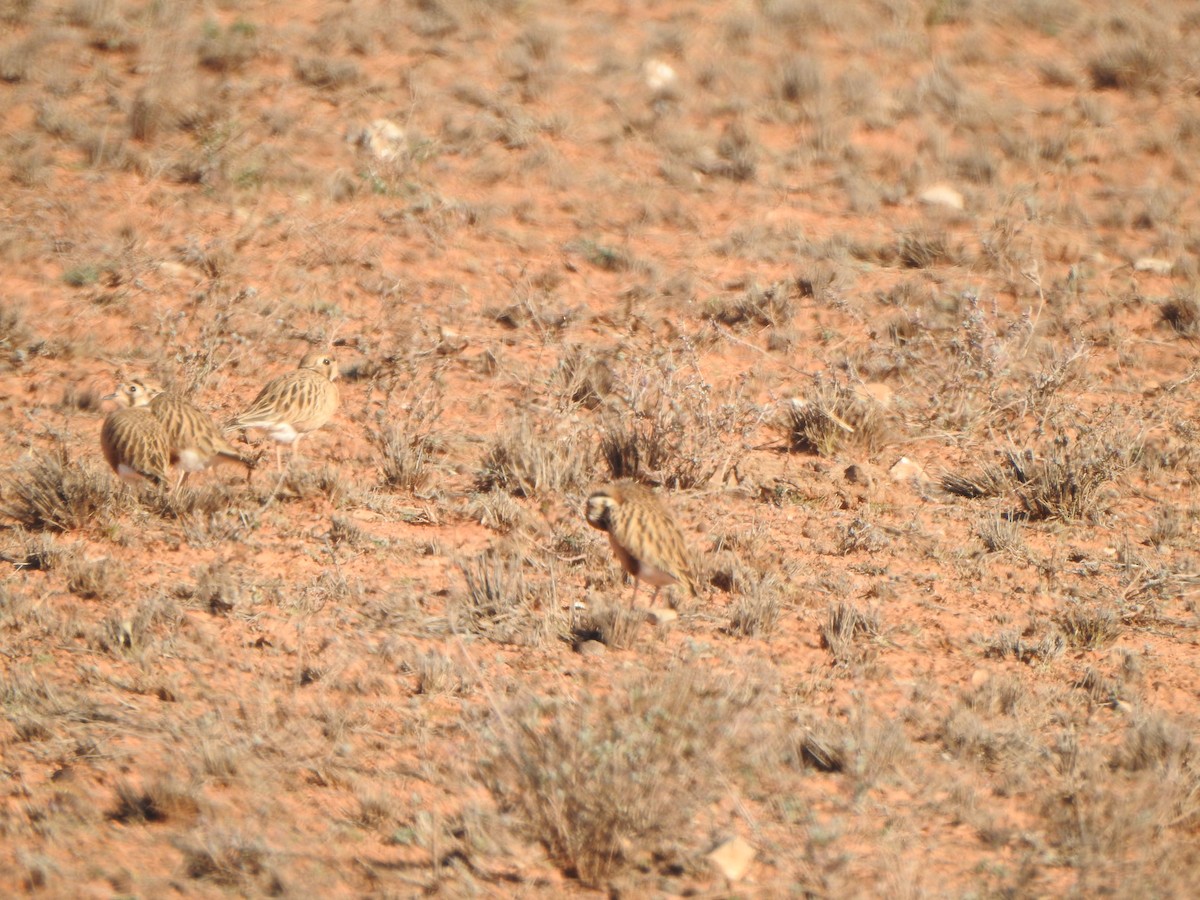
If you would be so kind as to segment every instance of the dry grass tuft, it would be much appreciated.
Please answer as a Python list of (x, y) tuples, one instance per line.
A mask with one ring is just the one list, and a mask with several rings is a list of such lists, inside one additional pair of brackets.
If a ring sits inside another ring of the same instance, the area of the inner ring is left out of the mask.
[(0, 480), (0, 515), (28, 530), (39, 531), (46, 530), (63, 532), (80, 528), (95, 521), (112, 506), (114, 496), (110, 481), (82, 463), (68, 461), (65, 449), (39, 454), (23, 467), (6, 473)]
[(1101, 489), (1119, 474), (1139, 452), (1141, 436), (1122, 436), (1102, 430), (1084, 433), (1075, 442), (1064, 436), (1056, 440), (1046, 453), (1039, 455), (1030, 450), (1022, 451), (1010, 450), (1003, 453), (1001, 463), (967, 474), (948, 473), (941, 478), (942, 487), (950, 493), (968, 498), (1009, 497), (1016, 501), (1017, 507), (1013, 514), (1031, 520), (1058, 520), (1071, 523), (1093, 520), (1102, 512)]
[(168, 779), (158, 781), (144, 788), (140, 788), (125, 780), (119, 781), (116, 787), (116, 803), (106, 816), (111, 820), (125, 824), (143, 824), (173, 821), (191, 822), (200, 812), (200, 802), (195, 792), (189, 788)]
[(1171, 299), (1164, 302), (1159, 308), (1160, 317), (1174, 332), (1184, 337), (1196, 337), (1200, 332), (1200, 302), (1194, 293), (1187, 293), (1179, 292)]
[(1111, 643), (1121, 636), (1123, 628), (1117, 612), (1100, 604), (1071, 602), (1053, 616), (1053, 620), (1071, 646), (1078, 649), (1098, 649)]
[(739, 591), (727, 627), (728, 633), (744, 637), (763, 638), (770, 636), (777, 628), (785, 603), (785, 585), (779, 575), (771, 571), (755, 573), (750, 579), (738, 577), (734, 586)]
[(621, 387), (603, 411), (600, 450), (613, 478), (632, 478), (671, 489), (688, 489), (703, 486), (715, 477), (722, 480), (735, 470), (746, 449), (746, 433), (757, 421), (760, 412), (735, 392), (722, 403), (713, 399), (711, 386), (693, 370), (679, 366), (667, 356), (648, 366), (636, 366), (623, 375)]
[(616, 379), (612, 369), (605, 358), (577, 345), (565, 351), (552, 373), (550, 380), (552, 393), (565, 405), (577, 404), (587, 409), (596, 409), (613, 393)]
[(201, 828), (192, 836), (178, 843), (184, 857), (184, 870), (188, 878), (209, 881), (222, 887), (248, 893), (260, 893), (270, 896), (282, 896), (285, 892), (283, 884), (270, 867), (272, 855), (262, 840), (239, 830), (233, 830), (222, 827)]
[(836, 662), (843, 666), (868, 660), (875, 655), (882, 635), (882, 627), (878, 611), (871, 609), (862, 609), (851, 603), (840, 601), (829, 607), (825, 621), (820, 626), (821, 646), (828, 650)]
[(759, 327), (782, 328), (790, 326), (795, 313), (794, 295), (796, 291), (795, 285), (787, 282), (777, 282), (763, 289), (754, 284), (745, 293), (733, 298), (713, 298), (707, 303), (704, 313), (705, 317), (721, 324), (736, 328), (741, 327)]
[(378, 428), (368, 433), (368, 437), (376, 448), (381, 458), (380, 469), (384, 484), (391, 488), (414, 492), (425, 486), (432, 474), (431, 462), (441, 450), (441, 443), (436, 435), (427, 430), (423, 422), (410, 420), (401, 425), (393, 423), (381, 423)]
[(1150, 91), (1156, 92), (1162, 89), (1168, 78), (1168, 56), (1146, 36), (1129, 36), (1109, 43), (1087, 60), (1087, 71), (1093, 88), (1100, 90)]
[(479, 776), (504, 809), (514, 812), (529, 835), (540, 842), (563, 871), (590, 887), (598, 887), (641, 859), (671, 861), (691, 842), (691, 819), (723, 789), (725, 762), (748, 749), (737, 744), (747, 736), (737, 721), (753, 715), (752, 698), (740, 697), (736, 688), (686, 672), (632, 683), (601, 694), (584, 692), (575, 700), (551, 700), (530, 696), (501, 713), (480, 737), (484, 747)]
[(573, 633), (577, 643), (589, 640), (596, 640), (615, 649), (629, 649), (634, 646), (639, 632), (646, 619), (645, 611), (617, 600), (596, 602), (584, 613), (577, 618)]
[(794, 399), (785, 403), (781, 426), (789, 452), (832, 456), (845, 447), (855, 447), (870, 453), (878, 451), (893, 438), (892, 421), (886, 409), (877, 401), (844, 383), (820, 377), (804, 401)]
[(84, 599), (93, 599), (108, 603), (121, 599), (126, 596), (130, 582), (128, 573), (120, 563), (110, 558), (103, 558), (92, 562), (73, 558), (65, 566), (67, 586), (72, 593)]
[(476, 480), (476, 489), (486, 492), (500, 489), (521, 497), (534, 497), (549, 494), (560, 494), (583, 487), (592, 477), (591, 454), (583, 448), (577, 434), (557, 435), (527, 418), (523, 418), (493, 441), (483, 458)]
[(526, 646), (543, 646), (550, 641), (569, 639), (569, 629), (557, 595), (557, 589), (552, 578), (549, 585), (543, 585), (532, 577), (524, 557), (503, 549), (491, 549), (472, 559), (458, 562), (457, 567), (465, 582), (465, 589), (452, 592), (447, 611), (451, 629), (481, 635), (499, 643)]

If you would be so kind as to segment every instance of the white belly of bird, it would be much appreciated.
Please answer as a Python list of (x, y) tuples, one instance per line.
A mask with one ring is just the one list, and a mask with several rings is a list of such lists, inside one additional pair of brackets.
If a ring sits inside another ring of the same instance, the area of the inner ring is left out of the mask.
[(275, 441), (280, 443), (287, 444), (293, 443), (298, 438), (299, 434), (289, 423), (280, 423), (271, 426), (268, 430), (269, 437)]
[(179, 450), (177, 466), (187, 472), (202, 472), (206, 467), (206, 458), (195, 450), (189, 449)]

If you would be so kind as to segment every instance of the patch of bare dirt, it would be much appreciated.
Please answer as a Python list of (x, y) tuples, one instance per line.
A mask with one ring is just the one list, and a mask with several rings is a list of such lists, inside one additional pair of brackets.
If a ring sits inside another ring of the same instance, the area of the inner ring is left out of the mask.
[[(1187, 3), (955, 2), (684, 4), (417, 2), (184, 5), (0, 2), (0, 557), (0, 893), (59, 896), (464, 894), (1039, 895), (1190, 896), (1200, 875), (1197, 726), (1197, 371), (1196, 16)], [(171, 494), (119, 483), (100, 455), (101, 398), (127, 377), (151, 376), (225, 423), (311, 348), (329, 349), (342, 366), (340, 411), (278, 472), (270, 444), (249, 485), (237, 469), (214, 468)], [(665, 493), (698, 562), (700, 598), (672, 594), (678, 618), (628, 608), (632, 587), (582, 509), (590, 489), (615, 477), (635, 477)]]

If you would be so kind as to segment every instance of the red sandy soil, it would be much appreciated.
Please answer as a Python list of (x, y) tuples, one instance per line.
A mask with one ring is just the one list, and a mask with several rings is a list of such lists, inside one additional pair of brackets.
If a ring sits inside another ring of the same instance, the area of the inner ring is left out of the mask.
[[(3, 452), (0, 612), (0, 893), (57, 896), (279, 895), (962, 896), (1190, 896), (1200, 875), (1197, 624), (1196, 368), (1200, 22), (1189, 4), (973, 3), (420, 2), (168, 5), (82, 0), (0, 4), (0, 436)], [(341, 410), (280, 476), (269, 448), (249, 487), (232, 467), (196, 476), (173, 498), (119, 485), (99, 454), (100, 398), (124, 377), (151, 373), (224, 421), (312, 346), (331, 348), (343, 369)], [(614, 477), (601, 447), (630, 428), (642, 443), (640, 476), (667, 497), (693, 549), (706, 590), (673, 621), (622, 634), (601, 615), (625, 609), (631, 588), (581, 511), (590, 487)], [(24, 484), (56, 458), (98, 507), (60, 529), (30, 521)], [(1048, 464), (1043, 479), (964, 498), (953, 480), (1014, 471), (1007, 458)], [(845, 419), (819, 447), (790, 438), (788, 410)], [(707, 853), (737, 835), (756, 852), (745, 873), (722, 873)], [(386, 436), (400, 459), (420, 474), (388, 481)], [(401, 140), (390, 147), (359, 139), (379, 119)], [(921, 199), (939, 184), (960, 193), (961, 210)], [(493, 608), (479, 608), (482, 571), (494, 572)], [(572, 373), (599, 385), (597, 397), (574, 391)], [(919, 464), (915, 477), (892, 477), (901, 457)]]

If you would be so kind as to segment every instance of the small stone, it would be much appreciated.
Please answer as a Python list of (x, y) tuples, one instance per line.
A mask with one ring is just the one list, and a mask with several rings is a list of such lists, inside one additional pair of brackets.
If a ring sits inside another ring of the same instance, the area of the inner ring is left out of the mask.
[(1143, 257), (1136, 260), (1133, 265), (1135, 271), (1167, 276), (1171, 274), (1174, 268), (1174, 263), (1169, 260), (1159, 258), (1147, 257)]
[(888, 472), (893, 481), (900, 483), (915, 480), (919, 482), (928, 481), (928, 477), (921, 465), (905, 457), (903, 457), (894, 464)]
[(385, 161), (395, 159), (407, 153), (410, 141), (408, 135), (402, 127), (387, 119), (377, 119), (353, 136), (353, 141), (379, 159)]
[(643, 69), (646, 84), (649, 89), (657, 94), (669, 93), (676, 84), (678, 77), (674, 69), (665, 62), (655, 59), (650, 59), (645, 62)]
[(665, 625), (676, 620), (680, 617), (677, 612), (668, 608), (653, 608), (646, 611), (646, 615), (647, 621), (654, 625)]
[(604, 656), (607, 652), (607, 646), (598, 640), (587, 640), (582, 642), (578, 645), (577, 649), (581, 656), (587, 657)]
[(709, 853), (707, 857), (721, 873), (727, 879), (732, 882), (740, 880), (747, 872), (756, 855), (756, 850), (744, 839), (739, 836), (726, 841)]
[(988, 682), (991, 678), (991, 674), (985, 669), (977, 669), (972, 672), (971, 679), (971, 685), (977, 688), (982, 686)]
[(940, 206), (961, 211), (964, 207), (964, 199), (961, 193), (948, 185), (940, 184), (932, 186), (921, 193), (918, 197), (919, 202), (928, 205)]
[(158, 263), (158, 270), (168, 277), (181, 279), (192, 276), (191, 273), (185, 265), (171, 261), (162, 261)]

